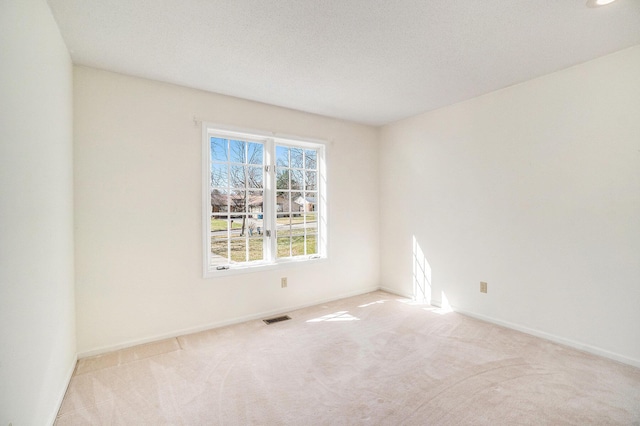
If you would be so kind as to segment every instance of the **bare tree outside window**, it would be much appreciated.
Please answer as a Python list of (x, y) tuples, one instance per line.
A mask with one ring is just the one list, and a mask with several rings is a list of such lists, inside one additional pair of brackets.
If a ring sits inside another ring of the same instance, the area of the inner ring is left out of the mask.
[[(258, 227), (252, 215), (262, 213), (264, 182), (264, 147), (262, 143), (224, 138), (211, 138), (211, 178), (210, 182), (212, 222), (212, 228), (217, 249), (216, 254), (222, 256), (226, 259), (245, 260), (260, 257), (255, 253), (259, 244), (255, 241), (242, 241), (241, 238), (254, 236), (253, 231)], [(262, 247), (258, 249), (262, 254)]]
[(317, 171), (317, 151), (309, 149), (276, 145), (276, 179), (278, 215), (277, 222), (277, 257), (282, 258), (313, 254), (317, 253), (317, 215), (316, 211), (318, 182)]
[[(246, 138), (231, 135), (239, 135), (234, 131), (209, 128), (207, 132), (206, 147), (208, 151), (207, 165), (209, 169), (204, 177), (208, 200), (206, 207), (207, 221), (205, 225), (207, 251), (205, 274), (215, 270), (274, 263), (279, 260), (315, 255), (325, 255), (320, 249), (320, 229), (325, 242), (326, 225), (319, 227), (320, 215), (325, 216), (322, 200), (319, 196), (320, 170), (318, 160), (324, 158), (324, 146), (310, 142), (284, 141), (280, 143), (278, 139), (247, 134)], [(273, 162), (265, 167), (266, 158)]]

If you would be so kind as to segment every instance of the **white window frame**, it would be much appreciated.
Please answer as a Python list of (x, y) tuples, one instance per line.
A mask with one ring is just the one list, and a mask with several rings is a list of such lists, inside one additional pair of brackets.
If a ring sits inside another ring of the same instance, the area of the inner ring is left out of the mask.
[[(328, 222), (326, 188), (326, 149), (327, 143), (323, 141), (291, 136), (279, 135), (267, 132), (239, 128), (202, 122), (202, 169), (203, 269), (203, 278), (223, 277), (241, 273), (256, 272), (264, 270), (303, 265), (325, 260), (328, 256)], [(227, 269), (219, 269), (215, 266), (211, 266), (211, 164), (210, 141), (211, 136), (215, 136), (264, 143), (264, 166), (267, 166), (263, 181), (263, 220), (265, 240), (264, 251), (264, 261), (230, 263)], [(277, 259), (277, 216), (275, 158), (275, 144), (317, 150), (318, 195), (316, 200), (317, 230), (317, 254)]]

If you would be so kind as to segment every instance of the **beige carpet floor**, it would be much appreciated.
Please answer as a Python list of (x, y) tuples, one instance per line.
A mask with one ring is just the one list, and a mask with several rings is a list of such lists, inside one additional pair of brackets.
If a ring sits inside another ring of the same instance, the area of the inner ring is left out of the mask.
[(372, 293), (290, 312), (291, 320), (268, 325), (258, 320), (135, 347), (79, 361), (55, 424), (60, 425), (413, 425), (491, 425), (572, 424), (577, 425), (640, 424), (640, 369), (634, 368), (458, 314), (415, 303), (384, 292)]

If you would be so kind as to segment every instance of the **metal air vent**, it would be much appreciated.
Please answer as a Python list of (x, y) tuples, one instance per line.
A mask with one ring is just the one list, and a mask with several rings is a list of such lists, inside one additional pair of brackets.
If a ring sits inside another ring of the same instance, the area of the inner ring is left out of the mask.
[(285, 315), (286, 316), (281, 316), (263, 320), (266, 324), (270, 324), (283, 321), (289, 320), (291, 319), (289, 316)]

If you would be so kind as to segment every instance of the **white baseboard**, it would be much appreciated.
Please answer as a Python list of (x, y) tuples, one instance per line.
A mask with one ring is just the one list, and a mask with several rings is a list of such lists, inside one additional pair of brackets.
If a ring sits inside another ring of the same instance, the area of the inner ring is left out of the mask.
[(53, 426), (56, 420), (61, 407), (72, 377), (75, 370), (78, 358), (77, 354), (75, 354), (72, 361), (71, 365), (68, 369), (65, 375), (65, 384), (62, 388), (58, 395), (57, 401), (54, 412), (52, 414), (47, 424)]
[[(640, 360), (632, 358), (600, 348), (542, 331), (506, 321), (464, 310), (451, 305), (451, 309), (455, 312), (474, 318), (501, 326), (528, 334), (566, 346), (606, 358), (635, 367), (640, 368)], [(431, 301), (433, 306), (441, 307), (441, 301)]]
[(408, 294), (404, 294), (404, 293), (397, 290), (381, 286), (381, 287), (378, 288), (379, 290), (402, 297), (413, 299), (413, 295)]
[[(307, 303), (230, 319), (179, 330), (146, 338), (136, 339), (83, 352), (78, 354), (78, 358), (84, 358), (134, 346), (183, 335), (231, 325), (243, 322), (281, 314), (303, 308), (363, 294), (378, 290), (384, 291), (388, 293), (411, 299), (413, 296), (391, 288), (380, 286), (378, 287), (371, 287), (343, 294), (330, 298), (322, 299)], [(461, 314), (518, 331), (583, 351), (629, 365), (640, 368), (640, 360), (632, 358), (576, 341), (506, 321), (464, 310), (451, 305), (452, 310)], [(441, 308), (443, 303), (439, 300), (431, 299), (431, 305)]]
[(253, 320), (281, 314), (311, 306), (368, 293), (379, 290), (381, 287), (375, 286), (341, 294), (337, 296), (329, 298), (317, 300), (307, 303), (285, 307), (277, 309), (225, 320), (173, 331), (144, 338), (130, 340), (117, 344), (104, 346), (94, 349), (78, 353), (79, 359), (98, 355), (143, 344), (203, 331), (227, 326)]

